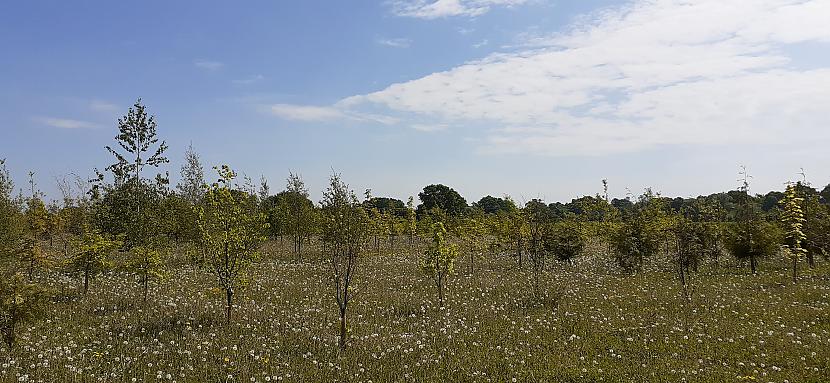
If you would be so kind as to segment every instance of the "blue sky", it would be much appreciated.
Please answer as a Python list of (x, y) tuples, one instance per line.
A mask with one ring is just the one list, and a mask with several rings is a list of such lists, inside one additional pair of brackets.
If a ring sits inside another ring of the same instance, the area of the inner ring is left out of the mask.
[(27, 171), (35, 171), (39, 186), (56, 198), (55, 177), (72, 172), (86, 176), (113, 161), (103, 146), (113, 144), (117, 120), (139, 96), (159, 121), (159, 135), (170, 145), (168, 170), (176, 179), (186, 146), (191, 142), (207, 166), (226, 163), (255, 179), (265, 176), (275, 191), (282, 188), (289, 169), (303, 175), (317, 201), (333, 167), (356, 189), (405, 199), (430, 183), (445, 183), (457, 189), (471, 202), (487, 194), (563, 201), (601, 191), (601, 179), (608, 178), (613, 197), (652, 187), (666, 195), (691, 196), (735, 188), (739, 164), (746, 165), (754, 176), (753, 191), (779, 189), (804, 167), (811, 182), (820, 187), (830, 182), (830, 28), (826, 22), (830, 4), (827, 0), (713, 0), (571, 1), (525, 0), (254, 1), (239, 3), (212, 1), (150, 1), (140, 4), (104, 1), (29, 1), (6, 4), (0, 18), (0, 151), (19, 186), (24, 186)]

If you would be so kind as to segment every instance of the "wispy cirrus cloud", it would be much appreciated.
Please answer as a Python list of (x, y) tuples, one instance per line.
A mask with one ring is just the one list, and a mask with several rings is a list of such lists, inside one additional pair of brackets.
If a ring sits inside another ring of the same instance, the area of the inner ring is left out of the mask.
[(232, 83), (236, 85), (248, 85), (256, 83), (264, 80), (266, 76), (259, 74), (257, 75), (251, 76), (246, 78), (234, 80), (232, 80)]
[(224, 63), (216, 61), (202, 59), (194, 60), (194, 65), (198, 68), (209, 71), (215, 71), (220, 69), (224, 67)]
[(395, 48), (407, 48), (412, 44), (412, 40), (404, 38), (378, 38), (375, 40), (377, 44)]
[(399, 16), (426, 19), (433, 19), (457, 16), (475, 17), (486, 13), (490, 11), (492, 7), (497, 6), (509, 7), (526, 3), (529, 0), (393, 0), (388, 3), (392, 10), (393, 14)]
[(367, 122), (378, 123), (388, 125), (400, 122), (397, 118), (391, 116), (362, 112), (351, 111), (336, 104), (333, 106), (320, 106), (289, 104), (280, 103), (271, 105), (268, 108), (270, 113), (281, 118), (288, 120), (311, 122), (321, 122), (337, 120), (350, 120), (360, 122)]
[(116, 105), (112, 103), (105, 101), (96, 99), (89, 102), (89, 108), (94, 111), (99, 112), (114, 112), (119, 110), (120, 108)]
[(286, 104), (275, 104), (270, 106), (270, 112), (275, 115), (288, 120), (307, 121), (328, 121), (347, 117), (343, 112), (333, 107)]
[(91, 129), (98, 128), (99, 125), (91, 122), (69, 119), (62, 118), (44, 117), (34, 117), (33, 120), (35, 123), (44, 125), (55, 128), (66, 129)]
[[(775, 143), (803, 139), (830, 139), (830, 111), (830, 54), (830, 30), (826, 22), (830, 4), (827, 0), (686, 0), (643, 0), (584, 16), (566, 30), (547, 34), (524, 35), (522, 48), (506, 51), (406, 82), (392, 84), (380, 91), (348, 97), (335, 104), (340, 113), (360, 113), (366, 109), (407, 122), (428, 120), (450, 125), (481, 126), (481, 152), (535, 153), (542, 155), (596, 155), (643, 150), (663, 145), (697, 145), (756, 142)], [(807, 60), (796, 53), (807, 44), (823, 52), (822, 59)]]
[(449, 125), (443, 124), (412, 124), (410, 127), (415, 130), (422, 132), (436, 132), (443, 131), (449, 129)]

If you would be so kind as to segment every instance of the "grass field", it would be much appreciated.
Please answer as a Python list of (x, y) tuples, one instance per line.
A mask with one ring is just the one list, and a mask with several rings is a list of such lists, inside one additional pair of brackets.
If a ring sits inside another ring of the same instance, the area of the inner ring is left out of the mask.
[(634, 277), (615, 273), (597, 245), (572, 266), (552, 262), (543, 281), (547, 296), (541, 303), (531, 298), (530, 271), (518, 268), (514, 259), (500, 255), (489, 255), (477, 260), (471, 274), (467, 257), (461, 259), (449, 284), (447, 305), (439, 309), (434, 287), (420, 272), (416, 251), (366, 256), (361, 262), (356, 297), (349, 309), (349, 345), (344, 352), (337, 347), (338, 317), (326, 266), (312, 250), (299, 261), (277, 242), (270, 242), (261, 260), (250, 269), (247, 286), (239, 293), (232, 324), (224, 324), (224, 300), (209, 272), (184, 265), (172, 267), (166, 280), (151, 289), (151, 303), (142, 304), (141, 291), (130, 275), (113, 271), (93, 281), (88, 296), (79, 294), (79, 280), (53, 272), (36, 277), (58, 294), (44, 318), (23, 327), (15, 350), (1, 349), (0, 381), (75, 382), (123, 382), (140, 381), (191, 382), (341, 381), (362, 382), (412, 381), (551, 382), (723, 382), (825, 382), (830, 380), (830, 268), (825, 261), (792, 284), (786, 259), (764, 259), (757, 277), (727, 261), (718, 267), (707, 265), (692, 277), (691, 303), (684, 299), (675, 275), (658, 260)]

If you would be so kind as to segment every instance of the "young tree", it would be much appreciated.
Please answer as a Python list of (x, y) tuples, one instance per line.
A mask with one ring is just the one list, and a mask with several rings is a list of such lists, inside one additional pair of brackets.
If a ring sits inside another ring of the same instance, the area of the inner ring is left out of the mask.
[(524, 210), (527, 217), (529, 237), (528, 238), (528, 259), (531, 265), (533, 293), (536, 299), (541, 299), (540, 280), (544, 271), (548, 253), (543, 241), (551, 219), (550, 211), (547, 205), (539, 199), (533, 199), (526, 203)]
[(677, 217), (671, 229), (674, 235), (675, 243), (674, 261), (685, 299), (689, 301), (690, 297), (688, 292), (689, 278), (690, 271), (695, 269), (695, 266), (705, 254), (707, 247), (707, 234), (702, 223), (694, 222), (684, 215)]
[(740, 260), (749, 259), (751, 272), (756, 275), (757, 271), (758, 259), (764, 257), (773, 255), (779, 251), (779, 234), (776, 227), (766, 222), (759, 217), (758, 208), (749, 194), (749, 176), (743, 166), (740, 174), (742, 184), (735, 196), (738, 200), (735, 215), (736, 222), (731, 227), (725, 241), (726, 247), (733, 256)]
[(203, 167), (198, 154), (190, 143), (185, 154), (185, 162), (181, 168), (181, 178), (177, 186), (177, 189), (180, 195), (193, 206), (199, 204), (205, 192), (204, 188), (205, 184)]
[(45, 290), (34, 284), (27, 282), (22, 274), (18, 273), (10, 277), (3, 277), (0, 281), (0, 331), (2, 331), (3, 338), (9, 349), (14, 345), (16, 338), (16, 329), (21, 325), (39, 315), (43, 310), (43, 306), (46, 301), (46, 294)]
[(149, 286), (151, 281), (160, 279), (164, 277), (164, 259), (158, 246), (150, 245), (145, 246), (138, 246), (131, 249), (132, 255), (125, 265), (126, 269), (136, 274), (142, 287), (143, 295), (143, 302), (147, 303)]
[(376, 254), (380, 254), (380, 241), (386, 232), (386, 226), (383, 221), (383, 217), (379, 210), (371, 203), (372, 199), (371, 193), (371, 189), (367, 189), (364, 193), (365, 198), (362, 204), (367, 213), (368, 219), (368, 228), (369, 236), (371, 237), (373, 245)]
[(21, 211), (21, 201), (12, 195), (14, 184), (9, 172), (5, 165), (5, 160), (0, 159), (0, 260), (6, 260), (17, 257), (21, 251), (22, 243), (25, 233), (25, 220)]
[(414, 200), (412, 196), (410, 196), (407, 201), (405, 213), (406, 225), (406, 232), (409, 238), (409, 243), (410, 249), (414, 246), (415, 238), (417, 235), (417, 223), (415, 210), (414, 205)]
[(628, 219), (614, 234), (613, 239), (617, 264), (627, 273), (633, 273), (640, 269), (644, 259), (657, 255), (660, 249), (660, 243), (666, 223), (666, 218), (663, 200), (649, 189), (639, 198), (639, 199)]
[(69, 261), (70, 271), (82, 274), (83, 278), (83, 291), (85, 295), (88, 292), (89, 282), (102, 272), (109, 268), (111, 263), (109, 259), (110, 255), (122, 246), (122, 241), (116, 239), (112, 239), (100, 233), (96, 230), (87, 229), (76, 252)]
[(62, 195), (63, 202), (59, 212), (61, 224), (62, 234), (63, 251), (65, 260), (69, 258), (69, 245), (74, 242), (82, 236), (89, 225), (89, 220), (90, 202), (87, 195), (89, 182), (74, 174), (71, 174), (58, 178), (58, 187)]
[(455, 261), (458, 256), (458, 250), (456, 244), (449, 244), (446, 238), (447, 232), (442, 222), (435, 222), (432, 227), (433, 235), (433, 242), (425, 252), (421, 262), (421, 267), (423, 271), (433, 279), (439, 295), (439, 303), (440, 307), (444, 307), (444, 291), (447, 279), (454, 271), (454, 267)]
[[(116, 158), (116, 162), (105, 169), (111, 171), (116, 179), (114, 188), (105, 189), (106, 193), (103, 201), (109, 201), (110, 212), (117, 212), (110, 215), (115, 227), (124, 227), (123, 231), (115, 229), (115, 233), (123, 233), (125, 237), (124, 245), (128, 251), (138, 247), (138, 251), (130, 251), (127, 266), (140, 277), (146, 302), (149, 279), (153, 273), (147, 271), (158, 267), (156, 263), (161, 264), (160, 253), (149, 251), (149, 247), (156, 246), (165, 228), (170, 228), (171, 219), (166, 219), (172, 212), (163, 205), (164, 195), (168, 193), (169, 179), (157, 173), (154, 183), (141, 177), (145, 167), (157, 168), (170, 161), (164, 154), (168, 147), (165, 141), (159, 141), (155, 116), (149, 114), (139, 98), (124, 116), (118, 119), (119, 134), (114, 138), (121, 150), (106, 145), (107, 150)], [(104, 178), (99, 174), (99, 181)]]
[(485, 247), (485, 239), (487, 231), (486, 219), (482, 210), (478, 208), (474, 208), (471, 215), (463, 220), (460, 228), (461, 236), (465, 245), (469, 260), (469, 273), (473, 275), (475, 267), (475, 259), (480, 257)]
[(287, 180), (286, 191), (287, 191), (284, 200), (287, 206), (287, 221), (286, 225), (287, 233), (293, 237), (294, 251), (298, 258), (301, 258), (303, 244), (311, 235), (313, 231), (314, 219), (314, 208), (313, 204), (309, 198), (308, 190), (303, 180), (299, 174), (291, 172)]
[(560, 261), (567, 262), (569, 265), (573, 263), (573, 259), (580, 255), (585, 247), (585, 236), (579, 222), (571, 220), (563, 220), (550, 225), (544, 234), (543, 243), (547, 251), (554, 256)]
[(145, 166), (157, 167), (170, 161), (163, 154), (168, 148), (164, 140), (156, 146), (159, 140), (156, 133), (157, 125), (154, 116), (147, 114), (145, 107), (139, 98), (133, 107), (129, 108), (127, 115), (118, 119), (119, 134), (115, 137), (117, 144), (127, 153), (123, 154), (109, 146), (105, 148), (116, 157), (117, 162), (107, 167), (106, 170), (111, 170), (118, 176), (128, 177), (137, 180), (141, 180), (141, 172)]
[(527, 218), (523, 211), (515, 207), (506, 212), (503, 217), (506, 219), (506, 230), (507, 228), (505, 239), (511, 244), (517, 258), (519, 268), (523, 268), (523, 251), (525, 247), (525, 240), (528, 236), (528, 227)]
[(798, 196), (797, 188), (795, 184), (791, 184), (786, 187), (784, 198), (780, 203), (782, 208), (781, 222), (784, 228), (784, 247), (792, 262), (792, 277), (794, 284), (797, 280), (797, 273), (798, 259), (806, 254), (807, 251), (803, 248), (802, 244), (805, 240), (806, 236), (803, 231), (805, 220), (802, 206), (804, 198)]
[(30, 171), (29, 175), (30, 179), (31, 195), (26, 201), (25, 221), (26, 223), (26, 236), (20, 254), (21, 260), (27, 265), (29, 281), (32, 281), (35, 269), (45, 265), (47, 260), (46, 255), (42, 248), (41, 243), (48, 236), (50, 218), (49, 213), (42, 199), (42, 194), (36, 189), (34, 178), (34, 173)]
[(205, 260), (216, 277), (219, 285), (226, 293), (226, 321), (230, 324), (234, 293), (243, 281), (244, 273), (249, 265), (259, 256), (257, 251), (267, 228), (264, 215), (258, 209), (255, 197), (240, 190), (234, 182), (237, 174), (226, 165), (216, 168), (219, 175), (218, 181), (209, 186), (198, 209), (198, 224), (201, 240), (201, 246)]
[(805, 211), (805, 216), (804, 233), (806, 236), (803, 246), (807, 252), (807, 260), (810, 267), (815, 267), (815, 259), (819, 256), (827, 259), (830, 254), (830, 205), (820, 203), (818, 196), (807, 196), (804, 201)]
[(354, 282), (358, 267), (358, 261), (368, 238), (367, 225), (369, 220), (365, 209), (361, 205), (353, 191), (342, 181), (340, 175), (336, 173), (331, 175), (328, 188), (323, 194), (322, 207), (323, 225), (322, 230), (323, 252), (329, 263), (336, 301), (339, 309), (340, 323), (340, 333), (339, 344), (342, 350), (346, 347), (347, 325), (347, 310), (354, 293)]

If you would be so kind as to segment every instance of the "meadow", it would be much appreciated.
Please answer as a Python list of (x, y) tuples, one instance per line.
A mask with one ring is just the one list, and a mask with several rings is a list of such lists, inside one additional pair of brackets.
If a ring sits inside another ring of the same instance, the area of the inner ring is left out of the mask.
[(231, 324), (225, 324), (223, 295), (210, 272), (191, 266), (183, 250), (175, 253), (162, 281), (151, 286), (148, 303), (143, 303), (139, 286), (132, 275), (115, 269), (92, 281), (88, 295), (82, 295), (79, 279), (54, 270), (37, 273), (35, 279), (55, 293), (44, 317), (21, 327), (15, 348), (0, 347), (0, 382), (320, 382), (329, 381), (374, 382), (403, 381), (548, 382), (827, 382), (830, 369), (830, 265), (823, 261), (792, 284), (786, 258), (763, 259), (757, 276), (731, 259), (704, 265), (691, 276), (690, 300), (685, 299), (670, 262), (651, 258), (642, 271), (630, 276), (617, 271), (610, 256), (595, 241), (572, 265), (549, 261), (542, 279), (543, 300), (531, 298), (530, 271), (505, 254), (488, 253), (475, 260), (471, 271), (468, 257), (460, 258), (448, 283), (446, 306), (439, 307), (434, 284), (421, 272), (418, 260), (424, 244), (367, 254), (360, 259), (354, 298), (348, 313), (348, 348), (338, 348), (339, 319), (329, 269), (316, 245), (308, 248), (299, 260), (287, 244), (271, 239), (247, 274), (245, 287), (238, 293)]

